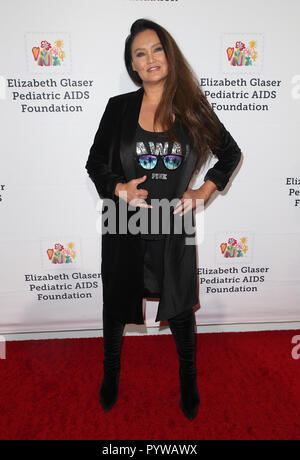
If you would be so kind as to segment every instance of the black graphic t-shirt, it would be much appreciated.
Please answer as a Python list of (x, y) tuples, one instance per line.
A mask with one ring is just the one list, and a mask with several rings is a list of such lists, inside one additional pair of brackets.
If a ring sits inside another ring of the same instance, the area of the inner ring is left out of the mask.
[[(145, 203), (151, 204), (154, 208), (145, 208), (137, 207), (141, 216), (145, 217), (144, 223), (148, 224), (145, 229), (142, 223), (143, 219), (141, 219), (139, 224), (141, 228), (141, 237), (145, 239), (162, 239), (166, 233), (169, 233), (168, 225), (163, 226), (163, 221), (166, 221), (167, 212), (163, 212), (163, 206), (157, 201), (165, 198), (170, 201), (174, 199), (174, 203), (171, 207), (168, 203), (164, 209), (171, 209), (171, 213), (179, 197), (176, 197), (176, 186), (182, 170), (184, 162), (190, 150), (189, 138), (180, 139), (180, 143), (174, 142), (170, 142), (166, 137), (165, 133), (146, 131), (138, 124), (136, 133), (135, 146), (135, 151), (136, 177), (140, 178), (145, 175), (148, 177), (136, 188), (148, 190), (148, 196)], [(174, 123), (179, 123), (177, 118)]]

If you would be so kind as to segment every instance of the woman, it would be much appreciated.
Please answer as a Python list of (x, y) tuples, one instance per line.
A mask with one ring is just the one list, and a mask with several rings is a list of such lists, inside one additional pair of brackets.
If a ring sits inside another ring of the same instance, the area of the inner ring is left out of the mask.
[[(145, 19), (134, 21), (125, 45), (125, 64), (130, 77), (140, 89), (135, 91), (110, 98), (102, 118), (91, 148), (86, 168), (104, 202), (102, 213), (102, 224), (107, 221), (104, 209), (108, 209), (108, 219), (116, 224), (112, 231), (102, 228), (102, 258), (101, 267), (103, 287), (103, 299), (104, 375), (100, 391), (100, 401), (105, 411), (109, 410), (117, 400), (120, 369), (120, 353), (123, 331), (126, 323), (143, 324), (142, 301), (144, 297), (152, 296), (160, 298), (156, 321), (167, 319), (176, 344), (179, 360), (180, 394), (180, 406), (185, 416), (192, 420), (196, 415), (200, 401), (196, 377), (194, 315), (192, 307), (198, 304), (198, 288), (195, 244), (187, 244), (186, 237), (195, 234), (183, 228), (181, 232), (176, 231), (178, 221), (190, 216), (194, 225), (193, 211), (201, 199), (206, 201), (215, 190), (223, 190), (240, 159), (241, 153), (237, 144), (213, 111), (202, 91), (196, 78), (171, 35), (160, 25)], [(216, 164), (206, 172), (203, 185), (197, 190), (188, 189), (190, 181), (206, 161), (210, 152), (218, 157)], [(168, 215), (169, 228), (163, 228), (162, 215), (155, 219), (153, 198), (175, 200), (164, 215), (164, 223)], [(146, 217), (146, 226), (136, 233), (137, 222), (134, 218), (138, 212), (141, 223)], [(126, 218), (121, 217), (120, 210), (126, 208)], [(154, 231), (150, 224), (160, 224)], [(112, 210), (111, 203), (116, 207), (116, 215)], [(124, 232), (124, 221), (127, 226)]]

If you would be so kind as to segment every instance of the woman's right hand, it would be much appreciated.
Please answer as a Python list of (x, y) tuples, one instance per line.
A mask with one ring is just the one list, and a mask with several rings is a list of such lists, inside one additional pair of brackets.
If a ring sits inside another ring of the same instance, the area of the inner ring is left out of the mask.
[[(117, 183), (115, 190), (115, 195), (126, 201), (132, 206), (137, 206), (147, 208), (152, 208), (152, 206), (147, 204), (145, 201), (148, 195), (148, 191), (144, 189), (137, 189), (137, 187), (140, 183), (144, 182), (147, 177), (146, 174), (140, 178), (133, 179), (125, 183)], [(127, 193), (121, 193), (125, 191)]]

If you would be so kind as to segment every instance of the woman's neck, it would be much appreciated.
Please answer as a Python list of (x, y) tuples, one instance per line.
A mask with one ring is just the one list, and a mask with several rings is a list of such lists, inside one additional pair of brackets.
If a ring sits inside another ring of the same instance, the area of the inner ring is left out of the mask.
[(163, 84), (149, 85), (145, 84), (143, 85), (144, 89), (144, 99), (147, 104), (154, 106), (158, 105), (162, 97), (164, 86), (163, 88)]

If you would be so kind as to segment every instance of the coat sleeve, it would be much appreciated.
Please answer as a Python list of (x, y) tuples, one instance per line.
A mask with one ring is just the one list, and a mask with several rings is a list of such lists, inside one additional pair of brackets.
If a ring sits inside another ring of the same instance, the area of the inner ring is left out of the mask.
[(109, 198), (115, 201), (119, 199), (114, 193), (117, 183), (120, 182), (127, 183), (126, 178), (122, 175), (118, 174), (111, 169), (112, 157), (117, 136), (113, 133), (116, 126), (116, 122), (113, 109), (112, 98), (110, 98), (103, 114), (97, 131), (95, 135), (93, 144), (90, 149), (89, 156), (85, 167), (97, 190), (100, 196), (104, 198)]
[(208, 179), (215, 183), (219, 191), (223, 190), (227, 184), (231, 176), (238, 164), (240, 160), (241, 156), (241, 151), (235, 140), (223, 125), (215, 113), (215, 115), (220, 126), (221, 134), (221, 147), (217, 149), (217, 148), (211, 150), (214, 155), (217, 156), (218, 160), (213, 167), (208, 170), (204, 178), (204, 182)]

